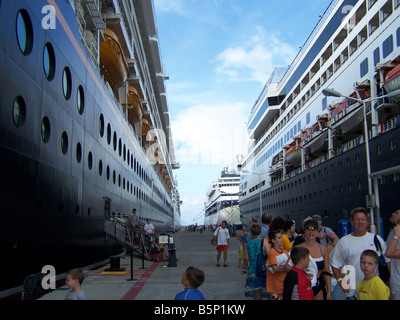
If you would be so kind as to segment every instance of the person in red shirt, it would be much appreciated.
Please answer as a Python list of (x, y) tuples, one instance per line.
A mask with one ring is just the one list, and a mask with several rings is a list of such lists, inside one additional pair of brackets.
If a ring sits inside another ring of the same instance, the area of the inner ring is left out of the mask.
[(310, 253), (308, 249), (304, 247), (294, 247), (291, 251), (291, 258), (294, 265), (290, 271), (287, 274), (284, 280), (284, 285), (283, 300), (314, 300), (314, 295), (311, 280), (307, 274), (304, 270), (308, 267), (310, 259), (309, 253)]

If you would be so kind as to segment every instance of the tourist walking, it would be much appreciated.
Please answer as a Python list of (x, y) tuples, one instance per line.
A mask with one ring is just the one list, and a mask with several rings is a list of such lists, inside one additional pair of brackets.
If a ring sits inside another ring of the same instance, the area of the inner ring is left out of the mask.
[(393, 300), (400, 300), (400, 240), (399, 242), (400, 234), (400, 216), (398, 216), (396, 221), (396, 225), (393, 230), (393, 235), (392, 239), (388, 245), (385, 255), (386, 257), (391, 259), (391, 265), (390, 286)]
[(216, 250), (218, 251), (217, 258), (217, 267), (220, 267), (220, 263), (219, 265), (221, 255), (223, 251), (224, 267), (228, 267), (227, 262), (227, 252), (229, 245), (229, 240), (230, 238), (229, 231), (227, 228), (227, 223), (224, 219), (224, 221), (222, 221), (221, 226), (216, 229), (213, 236), (217, 238), (217, 246)]

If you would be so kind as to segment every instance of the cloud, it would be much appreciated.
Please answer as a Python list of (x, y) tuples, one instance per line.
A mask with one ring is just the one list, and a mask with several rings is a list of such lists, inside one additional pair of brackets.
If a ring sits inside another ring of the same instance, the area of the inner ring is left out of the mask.
[(287, 66), (291, 63), (297, 52), (291, 45), (284, 42), (280, 39), (278, 35), (273, 33), (267, 34), (262, 27), (256, 27), (256, 34), (249, 39), (246, 43), (241, 46), (228, 48), (218, 54), (214, 60), (217, 65), (215, 69), (219, 77), (223, 79), (227, 78), (232, 81), (257, 81), (263, 84), (265, 83), (275, 67)]
[(186, 0), (154, 0), (154, 4), (157, 11), (162, 12), (172, 12), (184, 15), (188, 13), (187, 9), (184, 4)]
[(237, 102), (238, 103), (221, 102), (220, 103), (205, 105), (197, 105), (182, 111), (172, 123), (173, 137), (176, 139), (174, 144), (177, 148), (176, 156), (181, 164), (219, 164), (223, 166), (235, 163), (236, 155), (244, 153), (247, 138), (245, 128), (245, 122), (247, 118), (248, 104)]

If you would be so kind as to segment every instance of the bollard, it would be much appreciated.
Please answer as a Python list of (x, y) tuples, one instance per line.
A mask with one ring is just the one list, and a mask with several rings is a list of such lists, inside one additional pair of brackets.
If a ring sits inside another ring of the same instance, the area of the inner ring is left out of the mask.
[(110, 268), (105, 269), (106, 272), (116, 272), (125, 271), (125, 268), (121, 268), (120, 265), (120, 256), (110, 256)]

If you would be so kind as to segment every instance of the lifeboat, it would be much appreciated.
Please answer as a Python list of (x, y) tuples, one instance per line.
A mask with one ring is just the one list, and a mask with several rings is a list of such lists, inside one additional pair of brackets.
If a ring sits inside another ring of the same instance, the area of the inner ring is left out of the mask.
[(289, 145), (282, 146), (285, 150), (285, 165), (290, 166), (296, 166), (300, 164), (301, 162), (301, 151), (302, 153), (301, 145), (302, 137), (299, 135), (295, 137), (293, 142)]
[(135, 122), (136, 123), (142, 118), (143, 114), (143, 106), (142, 106), (140, 97), (137, 91), (134, 87), (130, 86), (129, 85), (128, 92), (128, 121), (134, 126)]
[(114, 32), (109, 29), (104, 29), (104, 35), (105, 41), (100, 43), (100, 64), (101, 70), (105, 78), (112, 88), (114, 90), (118, 89), (122, 84), (126, 81), (128, 73), (128, 65), (125, 58), (121, 45), (117, 36)]
[(388, 93), (400, 89), (400, 64), (399, 64), (389, 72), (386, 77), (384, 87), (387, 92)]

